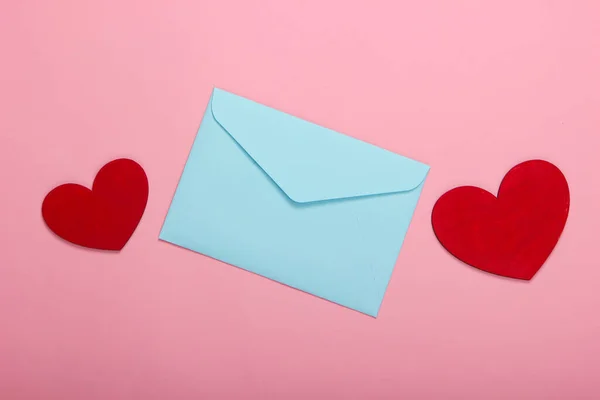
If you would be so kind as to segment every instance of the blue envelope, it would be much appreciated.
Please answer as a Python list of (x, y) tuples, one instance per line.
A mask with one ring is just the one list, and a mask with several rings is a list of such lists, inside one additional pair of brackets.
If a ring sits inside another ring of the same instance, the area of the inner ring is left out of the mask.
[(220, 89), (214, 89), (161, 232), (160, 239), (211, 257), (372, 316), (377, 315), (395, 264), (429, 169), (427, 165), (303, 120)]

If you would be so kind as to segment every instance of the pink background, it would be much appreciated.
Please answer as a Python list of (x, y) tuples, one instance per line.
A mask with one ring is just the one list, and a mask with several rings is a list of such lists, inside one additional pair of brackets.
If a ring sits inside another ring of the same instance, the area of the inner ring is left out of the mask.
[[(0, 398), (10, 400), (346, 399), (600, 399), (600, 272), (598, 258), (600, 139), (600, 3), (596, 0), (425, 1), (269, 0), (100, 0), (6, 1), (0, 6), (0, 179), (2, 183), (0, 275)], [(232, 91), (430, 164), (432, 169), (377, 320), (157, 240), (157, 238), (213, 85)], [(572, 186), (572, 210), (564, 234), (550, 259), (531, 283), (501, 279), (465, 266), (447, 254), (437, 242), (430, 226), (430, 212), (438, 196), (456, 185), (473, 184), (495, 191), (504, 173), (516, 163), (532, 158), (549, 159), (561, 168)], [(53, 186), (70, 181), (90, 185), (97, 170), (107, 161), (124, 155), (144, 165), (150, 180), (150, 201), (137, 231), (120, 255), (74, 248), (46, 230), (40, 215), (41, 200)]]

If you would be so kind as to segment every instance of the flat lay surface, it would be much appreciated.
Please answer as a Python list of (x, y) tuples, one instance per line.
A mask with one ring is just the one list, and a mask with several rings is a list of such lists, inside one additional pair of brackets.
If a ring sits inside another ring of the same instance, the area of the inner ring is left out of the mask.
[[(600, 183), (600, 3), (594, 0), (568, 1), (537, 0), (493, 2), (428, 0), (419, 2), (374, 0), (369, 2), (298, 0), (285, 1), (99, 0), (33, 1), (8, 1), (0, 7), (0, 181), (3, 186), (0, 264), (0, 398), (14, 400), (303, 399), (596, 399), (600, 397), (600, 265), (598, 247)], [(158, 237), (214, 86), (422, 162), (431, 167), (378, 315), (376, 319), (165, 242)], [(529, 159), (546, 159), (561, 169), (570, 187), (570, 211), (563, 233), (551, 255), (530, 282), (484, 273), (457, 260), (439, 244), (431, 227), (431, 212), (438, 198), (455, 186), (472, 185), (495, 193), (507, 170)], [(70, 181), (90, 188), (100, 167), (117, 158), (131, 158), (144, 167), (150, 190), (144, 214), (126, 246), (118, 253), (80, 248), (58, 238), (45, 225), (40, 211), (45, 195), (55, 187)]]

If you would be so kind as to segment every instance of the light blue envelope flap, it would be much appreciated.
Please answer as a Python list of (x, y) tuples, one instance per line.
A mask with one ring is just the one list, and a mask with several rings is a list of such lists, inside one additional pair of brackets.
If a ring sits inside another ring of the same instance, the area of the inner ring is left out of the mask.
[(228, 92), (215, 88), (210, 106), (214, 118), (221, 126), (273, 180), (292, 201), (300, 203), (409, 191), (420, 185), (426, 177), (429, 166), (383, 149), (309, 122)]

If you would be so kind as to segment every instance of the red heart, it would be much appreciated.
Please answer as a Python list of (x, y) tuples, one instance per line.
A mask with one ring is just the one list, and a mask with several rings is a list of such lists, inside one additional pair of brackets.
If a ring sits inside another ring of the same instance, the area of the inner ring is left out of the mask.
[(497, 197), (481, 188), (469, 186), (460, 187), (450, 190), (438, 199), (432, 213), (432, 223), (434, 231), (442, 246), (458, 259), (478, 269), (502, 276), (526, 280), (530, 280), (542, 266), (556, 245), (566, 223), (569, 211), (570, 199), (568, 184), (562, 172), (551, 163), (539, 160), (532, 160), (516, 165), (506, 174), (500, 186)]
[(80, 246), (104, 250), (121, 250), (134, 232), (145, 210), (149, 191), (147, 177), (142, 167), (131, 159), (116, 159), (104, 165), (97, 174), (91, 190), (81, 185), (70, 183), (56, 187), (46, 195), (42, 205), (42, 215), (48, 227), (58, 236)]

